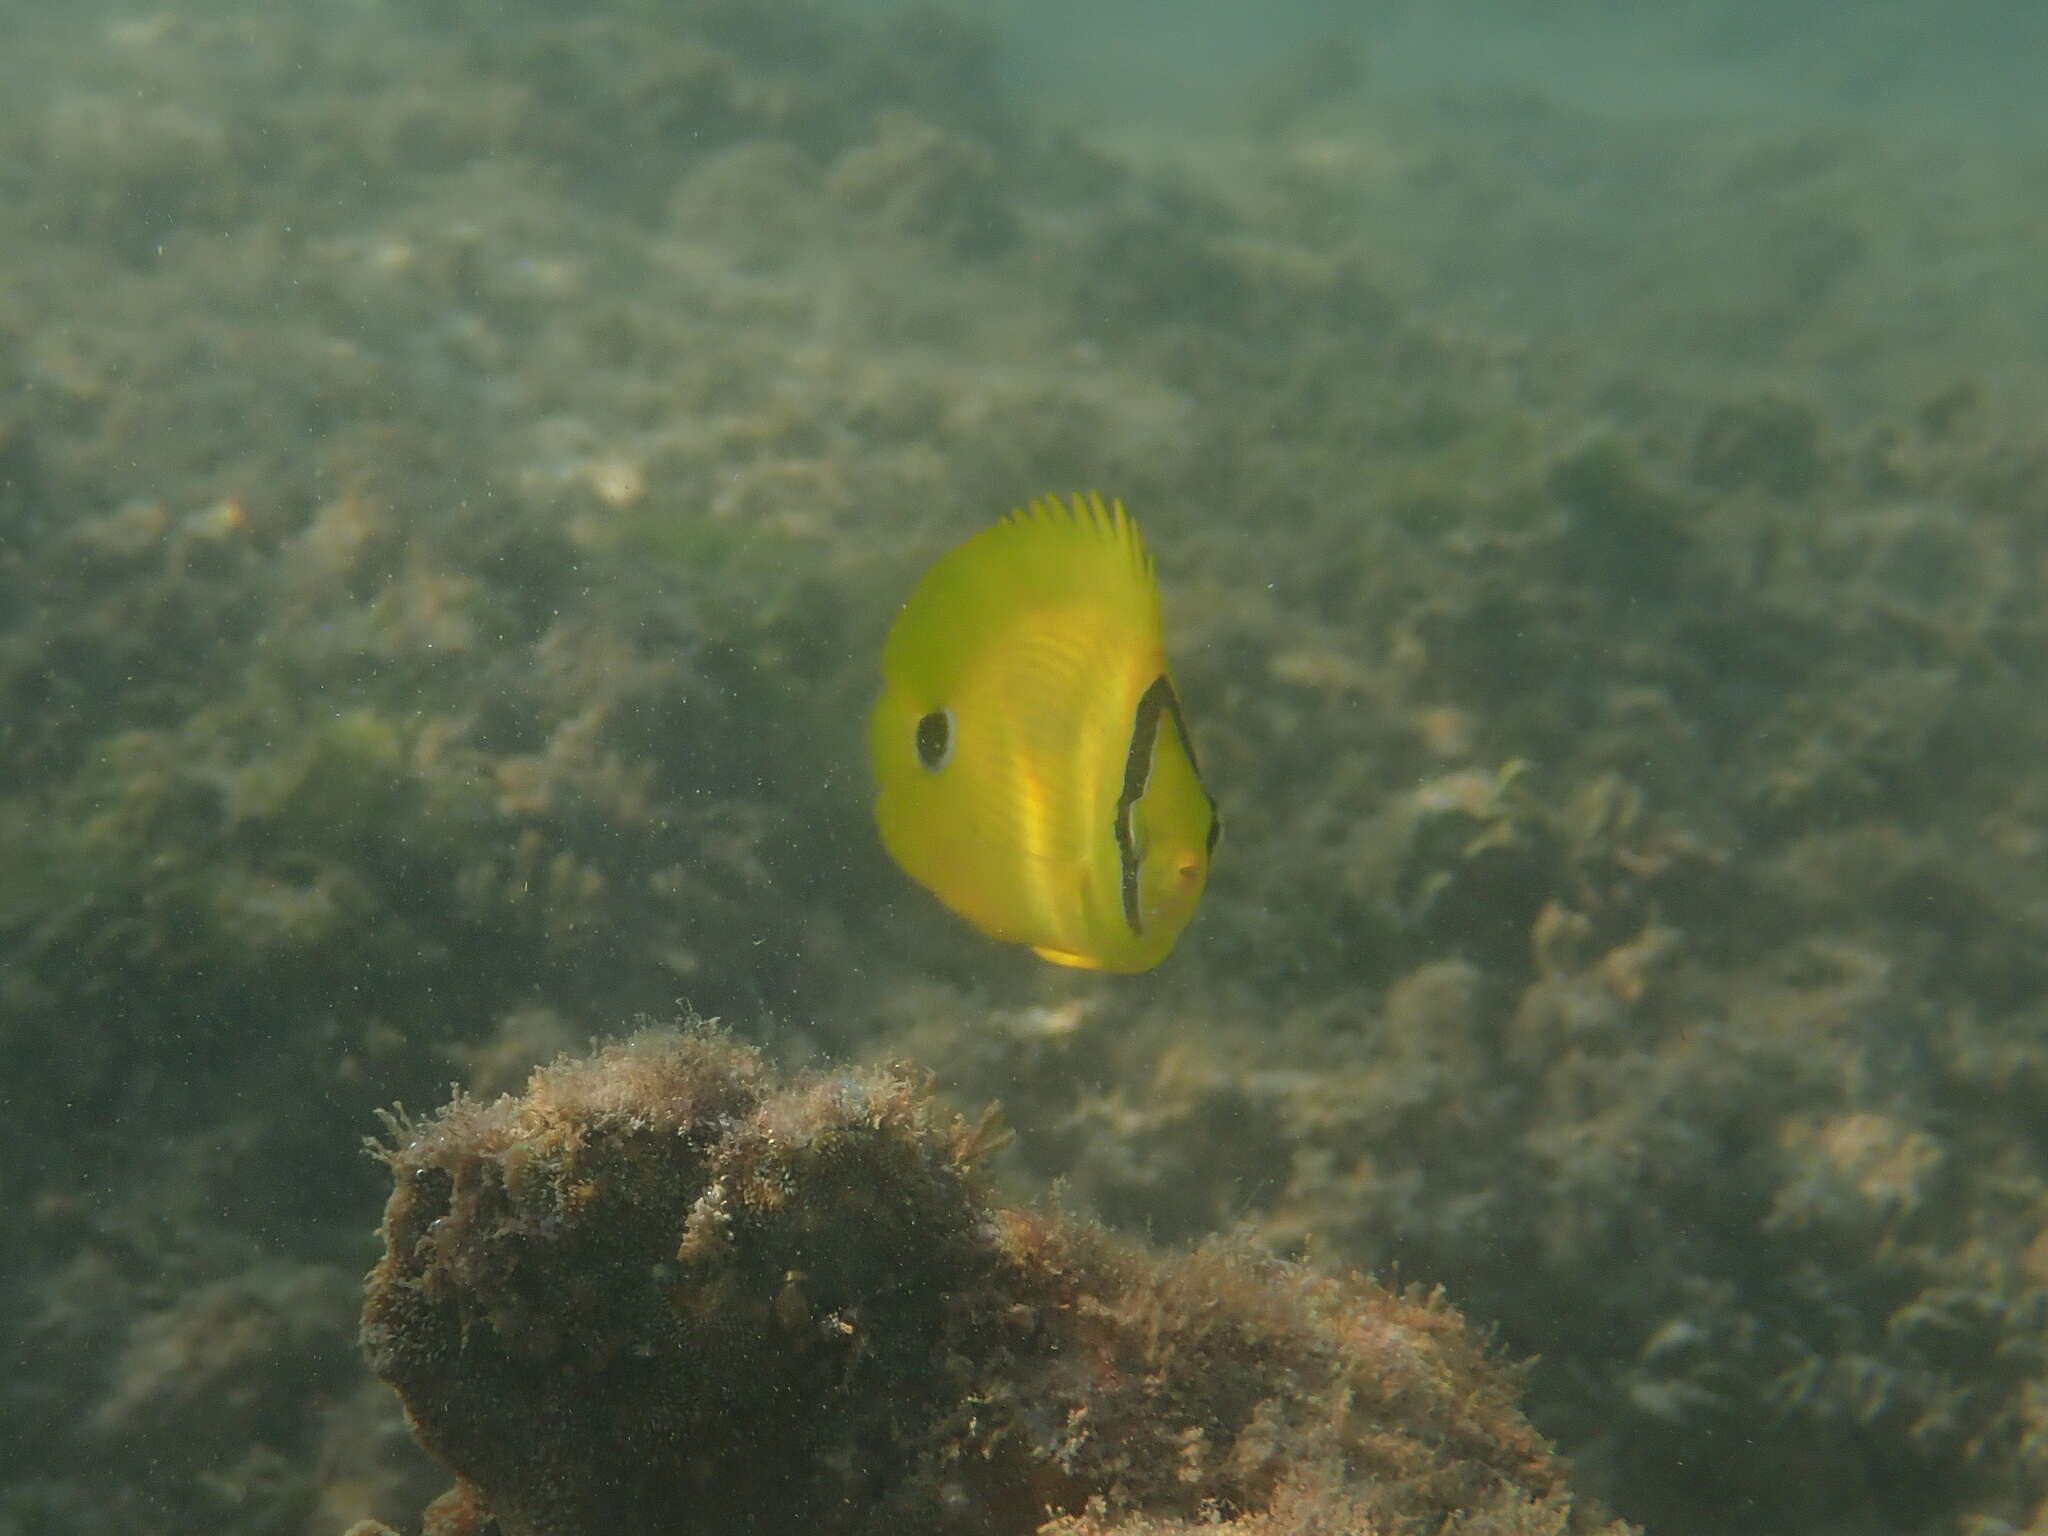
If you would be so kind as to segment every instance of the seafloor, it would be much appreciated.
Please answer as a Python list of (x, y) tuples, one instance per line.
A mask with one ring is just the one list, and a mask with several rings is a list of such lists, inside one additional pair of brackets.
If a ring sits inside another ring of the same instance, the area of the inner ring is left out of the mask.
[[(389, 1178), (359, 1147), (380, 1106), (518, 1088), (533, 1063), (690, 1006), (789, 1063), (914, 1061), (965, 1111), (999, 1098), (1018, 1137), (993, 1165), (1002, 1189), (1177, 1247), (1216, 1232), (1391, 1283), (1437, 1285), (1527, 1373), (1525, 1406), (1588, 1496), (1664, 1534), (2048, 1530), (2048, 364), (2048, 154), (1883, 124), (1592, 113), (1537, 91), (1380, 91), (1366, 55), (1316, 49), (1255, 79), (1197, 135), (1115, 131), (1004, 90), (993, 39), (942, 12), (855, 26), (791, 1), (431, 4), (15, 7), (0, 60), (0, 1417), (0, 1532), (323, 1532), (371, 1515), (403, 1525), (444, 1485), (357, 1354), (357, 1307)], [(1125, 980), (1056, 972), (959, 925), (890, 868), (869, 827), (860, 727), (890, 611), (933, 553), (1037, 492), (1093, 488), (1124, 498), (1158, 556), (1176, 674), (1229, 828), (1201, 914), (1159, 972)]]

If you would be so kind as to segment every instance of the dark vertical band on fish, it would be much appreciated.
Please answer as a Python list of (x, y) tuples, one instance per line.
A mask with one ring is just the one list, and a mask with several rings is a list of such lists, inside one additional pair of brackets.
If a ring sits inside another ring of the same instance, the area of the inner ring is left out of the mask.
[[(1160, 716), (1164, 713), (1170, 718), (1191, 766), (1199, 773), (1199, 766), (1178, 698), (1167, 676), (1161, 673), (1144, 692), (1136, 706), (1121, 792), (1116, 806), (1114, 831), (1121, 867), (1121, 894), (1126, 922), (1135, 935), (1144, 932), (1139, 896), (1140, 850), (1136, 847), (1133, 817), (1137, 802), (1143, 797), (1151, 772)], [(1218, 826), (1213, 799), (1209, 844), (1212, 849)]]

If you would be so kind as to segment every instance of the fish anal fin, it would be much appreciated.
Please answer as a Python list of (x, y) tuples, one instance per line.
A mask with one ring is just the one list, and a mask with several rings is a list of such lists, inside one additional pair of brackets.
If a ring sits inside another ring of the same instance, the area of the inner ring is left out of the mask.
[(1033, 953), (1049, 962), (1078, 969), (1097, 970), (1102, 968), (1099, 961), (1091, 957), (1050, 947), (1033, 945)]

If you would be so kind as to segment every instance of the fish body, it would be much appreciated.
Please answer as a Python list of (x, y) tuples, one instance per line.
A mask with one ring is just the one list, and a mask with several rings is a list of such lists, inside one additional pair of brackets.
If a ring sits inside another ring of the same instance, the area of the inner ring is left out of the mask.
[(1121, 972), (1148, 970), (1165, 957), (1199, 901), (1220, 827), (1165, 660), (1152, 563), (1121, 504), (1078, 496), (1040, 499), (948, 552), (923, 575), (891, 627), (883, 652), (884, 685), (868, 725), (877, 825), (891, 857), (951, 909), (993, 937), (1026, 945), (1056, 964)]

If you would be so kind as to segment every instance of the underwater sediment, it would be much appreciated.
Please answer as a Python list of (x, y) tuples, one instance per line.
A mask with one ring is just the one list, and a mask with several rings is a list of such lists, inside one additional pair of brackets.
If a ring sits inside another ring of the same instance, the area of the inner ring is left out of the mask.
[(656, 1031), (536, 1071), (522, 1096), (456, 1100), (379, 1149), (395, 1180), (384, 1223), (385, 1255), (368, 1282), (362, 1336), (374, 1369), (399, 1392), (418, 1438), (458, 1479), (426, 1515), (429, 1531), (555, 1536), (586, 1532), (1142, 1532), (1222, 1525), (1248, 1531), (1586, 1532), (1601, 1524), (1568, 1490), (1563, 1465), (1516, 1408), (1516, 1380), (1438, 1296), (1404, 1295), (1217, 1245), (1162, 1260), (1057, 1213), (994, 1209), (981, 1194), (973, 1164), (1002, 1133), (939, 1108), (914, 1076), (853, 1070), (781, 1080), (752, 1049), (696, 1026)]

